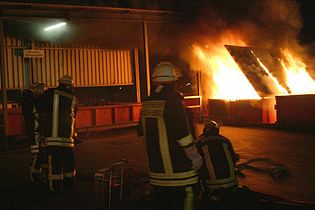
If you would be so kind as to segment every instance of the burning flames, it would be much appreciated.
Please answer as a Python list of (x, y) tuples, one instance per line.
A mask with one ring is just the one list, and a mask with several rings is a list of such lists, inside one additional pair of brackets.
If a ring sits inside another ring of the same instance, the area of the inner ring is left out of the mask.
[[(203, 92), (204, 96), (208, 98), (219, 99), (227, 99), (231, 100), (242, 99), (258, 99), (260, 98), (246, 77), (223, 45), (227, 43), (224, 39), (220, 42), (216, 43), (212, 43), (208, 45), (203, 48), (197, 45), (193, 45), (193, 50), (197, 57), (200, 59), (202, 67), (206, 69), (204, 72), (208, 78), (213, 78), (208, 81), (202, 83), (203, 88)], [(240, 45), (245, 45), (244, 41), (238, 40), (234, 40), (232, 43)]]
[[(247, 46), (241, 39), (237, 39), (229, 34), (228, 36), (224, 36), (221, 40), (216, 42), (210, 41), (208, 45), (202, 46), (196, 44), (192, 45), (194, 53), (198, 59), (200, 67), (203, 71), (202, 73), (208, 78), (203, 78), (202, 84), (203, 94), (205, 98), (234, 100), (243, 99), (260, 99), (260, 97), (252, 85), (226, 49), (224, 45), (228, 45)], [(284, 50), (281, 50), (283, 57), (280, 61), (286, 78), (285, 79), (288, 90), (281, 86), (276, 77), (273, 76), (267, 68), (252, 51), (253, 55), (257, 58), (257, 61), (261, 67), (269, 77), (272, 84), (268, 84), (269, 88), (279, 95), (296, 94), (305, 94), (315, 92), (315, 82), (307, 72), (306, 68), (306, 64), (301, 61), (303, 60), (292, 54), (288, 48)]]
[(281, 60), (281, 64), (286, 74), (286, 78), (287, 84), (290, 89), (292, 93), (303, 94), (314, 92), (315, 92), (315, 82), (308, 73), (306, 69), (306, 66), (298, 56), (293, 56), (293, 54), (287, 49), (283, 49), (285, 50), (281, 50), (282, 54), (285, 56), (285, 60)]

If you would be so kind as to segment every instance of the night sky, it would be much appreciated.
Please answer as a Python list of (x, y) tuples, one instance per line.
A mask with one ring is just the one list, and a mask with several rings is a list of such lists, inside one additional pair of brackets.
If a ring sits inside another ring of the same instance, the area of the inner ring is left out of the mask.
[(302, 43), (310, 43), (315, 41), (315, 1), (311, 0), (299, 0), (300, 4), (301, 15), (303, 19), (304, 25), (303, 23), (303, 27), (300, 33), (300, 39)]
[[(159, 0), (160, 6), (173, 5), (174, 8), (186, 11), (188, 10), (190, 11), (195, 10), (196, 12), (203, 8), (206, 4), (210, 2), (216, 4), (217, 7), (228, 7), (233, 5), (229, 12), (229, 16), (240, 16), (242, 13), (245, 14), (246, 7), (250, 7), (255, 1), (249, 0), (204, 0), (188, 1), (172, 0), (170, 4), (169, 0)], [(315, 0), (296, 0), (300, 5), (301, 16), (303, 20), (303, 26), (300, 33), (299, 37), (302, 43), (310, 43), (315, 41)], [(100, 0), (96, 1), (82, 0), (72, 1), (74, 0), (66, 1), (56, 0), (50, 1), (28, 0), (5, 0), (11, 2), (27, 2), (42, 3), (44, 2), (64, 4), (66, 2), (69, 4), (96, 5), (99, 6), (113, 1), (102, 1)], [(128, 3), (132, 2), (131, 0), (127, 0)], [(166, 9), (173, 9), (171, 8), (163, 8)], [(239, 11), (236, 14), (235, 11)]]

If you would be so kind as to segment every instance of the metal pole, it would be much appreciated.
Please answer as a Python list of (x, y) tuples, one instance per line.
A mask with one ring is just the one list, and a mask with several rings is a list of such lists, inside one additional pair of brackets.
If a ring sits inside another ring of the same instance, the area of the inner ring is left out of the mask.
[(1, 59), (1, 71), (2, 97), (3, 118), (3, 123), (4, 139), (5, 147), (8, 148), (9, 146), (8, 142), (7, 141), (8, 125), (8, 111), (7, 106), (8, 100), (7, 102), (6, 76), (5, 66), (4, 57), (5, 50), (4, 47), (4, 23), (3, 25), (4, 19), (2, 18), (0, 18), (0, 41)]
[(147, 23), (145, 20), (143, 23), (144, 40), (145, 59), (146, 71), (147, 87), (147, 96), (149, 96), (151, 91), (150, 88), (151, 90), (150, 81), (150, 70), (149, 59), (149, 55), (148, 38)]
[(141, 103), (141, 92), (140, 79), (139, 62), (139, 56), (138, 49), (134, 49), (134, 58), (135, 70), (135, 74), (136, 90), (136, 101), (137, 103)]

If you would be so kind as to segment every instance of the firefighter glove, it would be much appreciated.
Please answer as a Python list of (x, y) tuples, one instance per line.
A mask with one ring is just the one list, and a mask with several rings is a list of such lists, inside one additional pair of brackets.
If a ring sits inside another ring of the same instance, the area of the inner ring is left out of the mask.
[(185, 148), (184, 149), (185, 153), (188, 159), (189, 158), (192, 162), (192, 168), (196, 170), (200, 169), (202, 165), (202, 158), (199, 153), (198, 153), (196, 148), (195, 145), (192, 145), (192, 146)]

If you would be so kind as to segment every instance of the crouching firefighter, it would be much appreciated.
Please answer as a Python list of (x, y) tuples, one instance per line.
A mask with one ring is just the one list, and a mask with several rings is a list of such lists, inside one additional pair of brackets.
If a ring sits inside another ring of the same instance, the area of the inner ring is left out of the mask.
[(203, 129), (203, 132), (197, 143), (198, 150), (204, 160), (203, 164), (199, 172), (200, 177), (203, 188), (202, 209), (240, 209), (247, 208), (252, 202), (254, 200), (253, 195), (248, 188), (239, 186), (235, 172), (235, 164), (239, 159), (239, 155), (235, 153), (232, 144), (229, 139), (219, 134), (219, 125), (214, 121), (207, 121)]
[(31, 146), (32, 159), (31, 164), (29, 170), (31, 182), (37, 182), (41, 181), (41, 174), (43, 168), (47, 167), (45, 157), (45, 153), (42, 147), (42, 138), (43, 138), (41, 130), (41, 120), (43, 109), (41, 102), (41, 97), (46, 90), (47, 90), (45, 84), (37, 82), (30, 86), (30, 88), (23, 91), (23, 95), (22, 108), (25, 124), (26, 134)]
[(166, 210), (183, 210), (181, 209), (193, 210), (196, 203), (196, 185), (198, 182), (197, 170), (201, 167), (202, 159), (194, 145), (189, 125), (186, 109), (183, 103), (183, 99), (182, 95), (174, 91), (174, 85), (178, 78), (175, 67), (172, 63), (164, 61), (159, 63), (155, 68), (152, 77), (152, 81), (156, 86), (148, 99), (143, 102), (139, 127), (139, 136), (144, 136), (147, 152), (149, 164), (149, 180), (154, 190), (152, 196), (151, 209)]
[(67, 75), (65, 75), (59, 79), (59, 86), (46, 92), (44, 96), (45, 102), (45, 107), (44, 136), (45, 134), (44, 145), (48, 154), (48, 175), (49, 187), (52, 192), (60, 193), (65, 190), (73, 187), (75, 175), (75, 162), (73, 150), (74, 146), (74, 138), (73, 140), (75, 119), (78, 106), (78, 100), (75, 94), (72, 77)]

